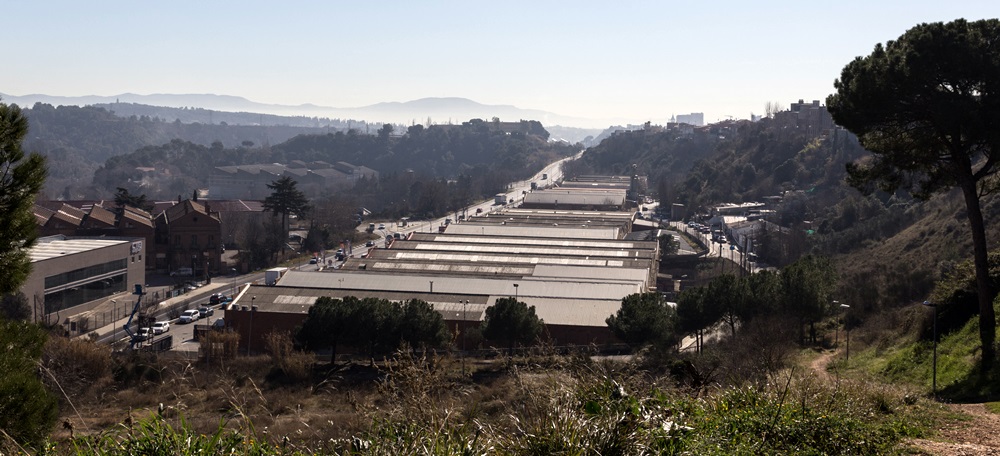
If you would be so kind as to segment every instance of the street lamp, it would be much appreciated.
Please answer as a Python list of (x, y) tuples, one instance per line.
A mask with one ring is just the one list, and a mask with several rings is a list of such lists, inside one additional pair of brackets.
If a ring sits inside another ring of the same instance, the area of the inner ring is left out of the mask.
[(113, 305), (112, 317), (113, 321), (113, 336), (112, 343), (116, 342), (117, 336), (117, 324), (118, 318), (116, 318), (117, 310), (117, 301), (113, 299), (110, 301)]
[(235, 294), (235, 281), (237, 273), (237, 272), (236, 268), (231, 268), (230, 271), (232, 275), (231, 286), (230, 298), (232, 299), (232, 298)]
[(247, 356), (250, 356), (251, 345), (252, 331), (252, 326), (253, 316), (257, 308), (254, 303), (256, 296), (251, 296), (251, 303), (249, 325), (248, 331), (247, 348)]
[(466, 300), (462, 303), (463, 305), (463, 309), (462, 320), (463, 324), (462, 335), (462, 373), (464, 378), (466, 372), (465, 365), (464, 355), (466, 350), (466, 332), (468, 328), (468, 324), (466, 323), (467, 315), (467, 306), (470, 300)]
[(933, 308), (934, 312), (933, 317), (933, 351), (932, 384), (932, 393), (936, 398), (936, 376), (937, 354), (937, 304), (925, 301), (921, 304)]
[(514, 282), (513, 286), (515, 290), (515, 301), (519, 300), (518, 299), (518, 290), (519, 284), (515, 283)]
[[(845, 361), (849, 361), (850, 345), (850, 331), (847, 322), (846, 315), (844, 321), (844, 325), (846, 336), (846, 350)], [(833, 303), (838, 304), (841, 309), (849, 309), (851, 306), (847, 304), (834, 300)]]

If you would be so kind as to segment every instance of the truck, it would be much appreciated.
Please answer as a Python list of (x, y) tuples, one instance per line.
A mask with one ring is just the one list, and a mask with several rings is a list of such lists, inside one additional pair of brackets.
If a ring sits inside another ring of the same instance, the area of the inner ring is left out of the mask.
[(265, 285), (270, 286), (274, 286), (281, 277), (288, 271), (288, 267), (275, 267), (265, 271)]
[(533, 190), (537, 190), (538, 184), (537, 186), (537, 182), (531, 182), (530, 185), (530, 189)]
[(507, 199), (505, 194), (501, 193), (499, 193), (495, 195), (495, 204), (498, 205), (502, 205), (506, 204)]

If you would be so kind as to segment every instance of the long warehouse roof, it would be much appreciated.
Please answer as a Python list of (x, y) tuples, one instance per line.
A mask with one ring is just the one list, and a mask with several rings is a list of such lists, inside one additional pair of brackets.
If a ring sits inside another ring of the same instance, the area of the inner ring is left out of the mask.
[(450, 234), (496, 236), (511, 236), (538, 237), (572, 239), (619, 239), (620, 228), (582, 228), (530, 226), (486, 225), (468, 224), (450, 224), (445, 231)]
[(620, 300), (623, 296), (644, 291), (644, 282), (624, 283), (609, 283), (596, 280), (592, 282), (573, 282), (554, 280), (523, 280), (507, 278), (492, 279), (469, 277), (446, 277), (430, 275), (412, 275), (344, 272), (331, 273), (296, 271), (289, 271), (278, 281), (278, 285), (285, 287), (322, 288), (326, 289), (407, 292), (420, 292), (461, 294), (466, 293), (531, 297), (558, 297), (570, 299), (609, 299)]

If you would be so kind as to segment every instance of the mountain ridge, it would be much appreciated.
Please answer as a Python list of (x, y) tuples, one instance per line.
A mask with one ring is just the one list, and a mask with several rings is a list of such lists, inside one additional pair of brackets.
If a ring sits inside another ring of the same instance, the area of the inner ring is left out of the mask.
[(179, 108), (197, 108), (233, 112), (245, 111), (265, 114), (339, 118), (352, 118), (358, 120), (403, 124), (421, 123), (428, 118), (435, 123), (445, 123), (443, 119), (460, 122), (474, 118), (490, 119), (497, 117), (504, 121), (537, 120), (546, 125), (555, 125), (580, 128), (606, 128), (611, 125), (629, 123), (627, 119), (593, 119), (563, 115), (542, 110), (519, 108), (513, 105), (487, 105), (464, 97), (428, 97), (402, 102), (381, 102), (370, 105), (354, 107), (338, 107), (322, 106), (310, 103), (295, 105), (272, 104), (256, 102), (241, 96), (212, 94), (137, 94), (128, 92), (109, 96), (94, 95), (70, 96), (31, 94), (20, 96), (0, 93), (2, 101), (28, 107), (40, 102), (53, 105), (75, 105), (80, 106), (117, 103), (132, 103)]

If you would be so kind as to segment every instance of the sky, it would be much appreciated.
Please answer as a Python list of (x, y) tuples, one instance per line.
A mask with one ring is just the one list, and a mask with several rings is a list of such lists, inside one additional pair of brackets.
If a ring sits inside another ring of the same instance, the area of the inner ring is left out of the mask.
[(556, 0), (452, 1), (177, 1), (163, 2), (53, 0), (6, 2), (0, 92), (18, 96), (37, 94), (68, 96), (136, 94), (214, 94), (240, 96), (261, 103), (290, 105), (309, 104), (343, 108), (432, 97), (461, 97), (485, 104), (511, 105), (577, 117), (665, 123), (672, 115), (703, 112), (707, 122), (763, 114), (768, 101), (786, 107), (797, 100), (825, 100), (842, 68), (855, 57), (869, 54), (877, 43), (893, 40), (918, 23), (1000, 17), (998, 0), (836, 1), (560, 1)]

